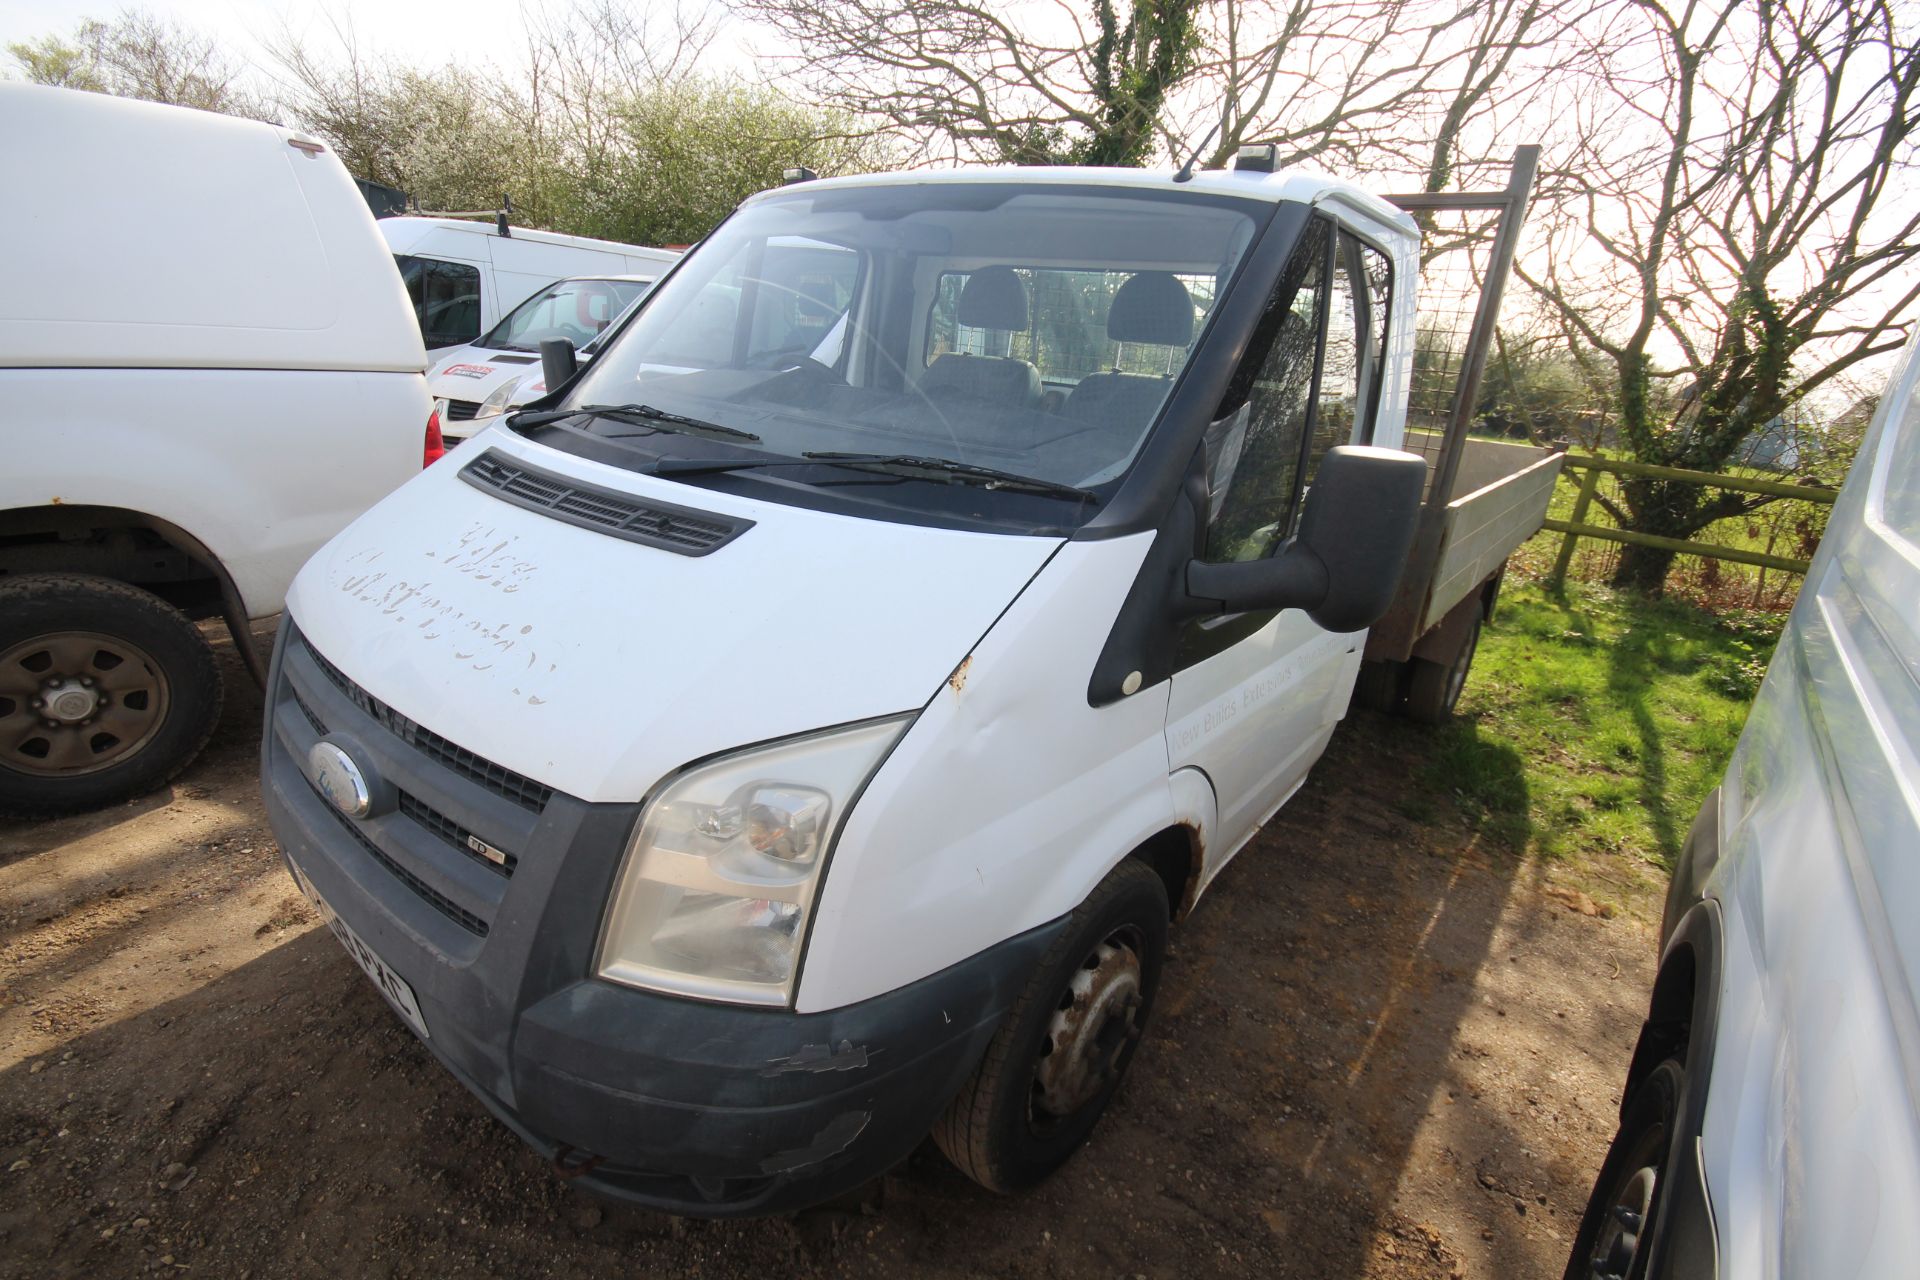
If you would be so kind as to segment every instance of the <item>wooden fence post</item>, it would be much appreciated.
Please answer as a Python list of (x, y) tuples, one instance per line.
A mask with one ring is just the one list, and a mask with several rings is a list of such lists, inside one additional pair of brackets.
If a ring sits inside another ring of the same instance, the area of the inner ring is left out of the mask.
[[(1599, 466), (1587, 465), (1572, 512), (1570, 523), (1583, 525), (1593, 499), (1601, 472)], [(1568, 532), (1565, 536), (1548, 580), (1549, 587), (1557, 591), (1563, 586), (1578, 539), (1578, 534)]]

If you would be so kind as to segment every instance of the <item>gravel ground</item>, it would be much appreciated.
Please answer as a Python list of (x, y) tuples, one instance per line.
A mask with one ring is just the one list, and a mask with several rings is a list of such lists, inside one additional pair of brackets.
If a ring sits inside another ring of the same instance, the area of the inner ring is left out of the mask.
[(668, 1218), (568, 1188), (434, 1064), (306, 908), (281, 866), (256, 793), (259, 696), (226, 653), (231, 691), (225, 720), (206, 756), (170, 791), (101, 813), (36, 825), (0, 824), (0, 1276), (529, 1276), (668, 1275), (1556, 1277), (1615, 1118), (1618, 1090), (1653, 970), (1653, 932), (1632, 911), (1611, 920), (1536, 865), (1487, 852), (1458, 820), (1412, 821), (1386, 802), (1416, 773), (1427, 741), (1419, 731), (1363, 714), (1348, 722), (1304, 791), (1223, 875), (1176, 937), (1155, 1021), (1124, 1091), (1089, 1147), (1036, 1193), (995, 1198), (960, 1178), (929, 1144), (861, 1193), (799, 1216), (726, 1224)]

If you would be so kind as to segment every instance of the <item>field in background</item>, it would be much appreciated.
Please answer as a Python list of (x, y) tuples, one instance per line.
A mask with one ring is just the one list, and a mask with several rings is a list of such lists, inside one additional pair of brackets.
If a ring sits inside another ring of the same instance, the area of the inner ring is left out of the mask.
[[(1651, 601), (1572, 579), (1558, 596), (1540, 583), (1559, 536), (1542, 533), (1515, 556), (1493, 625), (1486, 628), (1455, 721), (1438, 730), (1408, 817), (1422, 818), (1433, 805), (1449, 805), (1478, 826), (1489, 843), (1516, 854), (1564, 862), (1598, 899), (1658, 911), (1658, 895), (1700, 802), (1720, 780), (1784, 621), (1782, 613), (1739, 609), (1710, 612), (1684, 600)], [(1787, 575), (1788, 604), (1800, 578)]]

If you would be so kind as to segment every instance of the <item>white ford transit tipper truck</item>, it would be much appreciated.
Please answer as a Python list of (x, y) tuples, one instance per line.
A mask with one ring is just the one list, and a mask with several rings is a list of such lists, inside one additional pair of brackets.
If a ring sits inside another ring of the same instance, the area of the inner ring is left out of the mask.
[(1920, 337), (1908, 342), (1836, 505), (1725, 776), (1698, 813), (1674, 870), (1662, 927), (1662, 960), (1622, 1097), (1621, 1128), (1600, 1172), (1567, 1269), (1568, 1280), (1687, 1277), (1889, 1277), (1914, 1275), (1920, 1254), (1920, 800)]
[(160, 785), (192, 759), (218, 721), (221, 673), (194, 620), (223, 615), (259, 679), (266, 673), (247, 636), (247, 620), (277, 613), (291, 577), (319, 545), (438, 454), (419, 333), (374, 221), (339, 160), (320, 142), (264, 123), (62, 89), (0, 84), (0, 169), (18, 183), (0, 206), (0, 586), (0, 811), (40, 813), (98, 805)]
[[(981, 169), (803, 182), (751, 198), (667, 274), (581, 373), (551, 346), (553, 395), (491, 425), (337, 537), (299, 575), (275, 657), (262, 764), (270, 818), (295, 877), (416, 1034), (498, 1117), (583, 1183), (681, 1213), (744, 1214), (804, 1206), (885, 1169), (929, 1133), (970, 1176), (995, 1189), (1033, 1184), (1080, 1146), (1116, 1089), (1151, 1015), (1170, 925), (1300, 784), (1347, 707), (1369, 626), (1400, 596), (1413, 614), (1482, 613), (1503, 558), (1484, 526), (1522, 538), (1539, 526), (1556, 457), (1522, 447), (1506, 478), (1460, 463), (1473, 395), (1464, 385), (1435, 470), (1403, 450), (1420, 237), (1402, 209), (1333, 179), (1273, 172), (1270, 151), (1203, 175), (1088, 169)], [(1532, 150), (1504, 206), (1506, 254), (1531, 175)]]

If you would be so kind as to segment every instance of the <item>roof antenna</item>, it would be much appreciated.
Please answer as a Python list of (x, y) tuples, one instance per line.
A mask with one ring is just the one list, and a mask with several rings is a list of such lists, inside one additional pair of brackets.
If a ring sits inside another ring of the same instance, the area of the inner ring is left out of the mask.
[(1174, 183), (1187, 183), (1194, 177), (1194, 167), (1200, 154), (1211, 142), (1222, 126), (1223, 120), (1216, 123), (1173, 178)]

